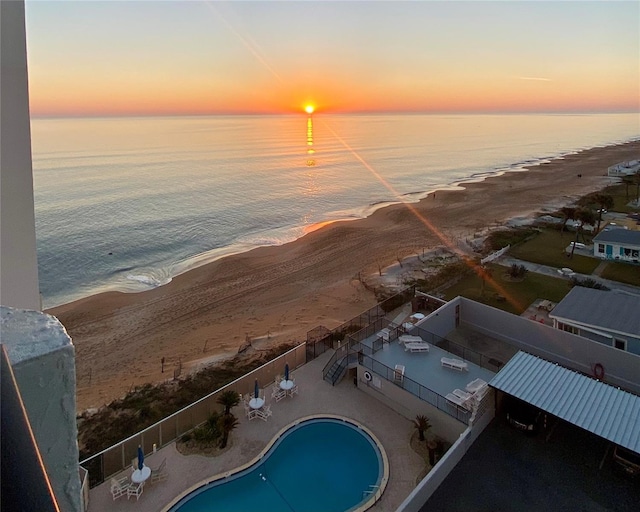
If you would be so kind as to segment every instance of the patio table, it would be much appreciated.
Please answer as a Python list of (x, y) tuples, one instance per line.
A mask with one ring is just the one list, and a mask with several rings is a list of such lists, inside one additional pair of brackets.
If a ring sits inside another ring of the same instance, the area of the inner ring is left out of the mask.
[(144, 464), (142, 469), (137, 469), (132, 473), (131, 477), (131, 481), (137, 484), (144, 482), (150, 477), (151, 473), (151, 468), (145, 465)]
[(260, 409), (264, 406), (265, 400), (262, 398), (252, 398), (249, 402), (249, 407), (253, 409)]

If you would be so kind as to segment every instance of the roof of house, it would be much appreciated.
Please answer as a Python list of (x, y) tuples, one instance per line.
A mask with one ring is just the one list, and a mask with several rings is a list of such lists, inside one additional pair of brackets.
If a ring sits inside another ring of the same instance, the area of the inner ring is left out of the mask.
[(493, 387), (527, 402), (545, 411), (606, 439), (640, 454), (640, 397), (610, 385), (521, 351), (513, 357), (489, 383)]
[(552, 318), (569, 320), (598, 329), (627, 334), (640, 337), (640, 296), (619, 290), (605, 291), (575, 285), (571, 290), (554, 308), (549, 315)]
[(627, 244), (638, 245), (640, 246), (640, 231), (624, 229), (619, 227), (613, 227), (607, 226), (593, 238), (593, 243), (602, 242), (607, 242)]

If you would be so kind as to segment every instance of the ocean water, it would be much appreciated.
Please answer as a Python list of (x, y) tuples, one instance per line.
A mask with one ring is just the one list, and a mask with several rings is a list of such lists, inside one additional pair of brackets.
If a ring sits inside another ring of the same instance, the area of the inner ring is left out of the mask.
[(517, 170), (584, 149), (639, 139), (638, 114), (604, 114), (596, 115), (389, 115), (245, 116), (50, 119), (32, 120), (32, 142), (37, 242), (40, 286), (45, 308), (108, 290), (141, 291), (169, 282), (172, 277), (212, 260), (259, 246), (281, 244), (296, 239), (323, 222), (365, 217), (381, 206), (400, 201), (416, 201), (433, 191), (470, 179)]

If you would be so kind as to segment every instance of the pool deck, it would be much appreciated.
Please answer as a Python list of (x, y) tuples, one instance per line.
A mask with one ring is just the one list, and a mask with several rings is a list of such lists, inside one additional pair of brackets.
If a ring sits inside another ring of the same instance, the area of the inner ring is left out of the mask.
[[(267, 422), (256, 419), (249, 422), (239, 405), (231, 411), (239, 418), (239, 425), (230, 435), (230, 449), (215, 458), (196, 455), (184, 456), (177, 451), (174, 442), (146, 458), (145, 462), (152, 467), (157, 467), (165, 457), (167, 461), (168, 479), (163, 482), (146, 484), (142, 495), (137, 502), (134, 496), (127, 500), (126, 496), (112, 501), (109, 480), (91, 490), (88, 512), (121, 511), (158, 512), (182, 492), (210, 476), (233, 469), (250, 461), (259, 454), (280, 429), (299, 418), (317, 414), (329, 414), (345, 416), (366, 426), (384, 446), (389, 462), (389, 479), (386, 489), (377, 504), (369, 510), (378, 511), (395, 510), (415, 487), (417, 477), (426, 464), (408, 445), (414, 429), (411, 422), (377, 400), (361, 391), (347, 378), (335, 387), (322, 379), (322, 370), (332, 353), (328, 352), (293, 372), (300, 394), (276, 402), (271, 399), (271, 390), (267, 389), (265, 393), (273, 413)], [(416, 360), (426, 355), (406, 353), (408, 357)], [(130, 469), (116, 476), (130, 476)]]

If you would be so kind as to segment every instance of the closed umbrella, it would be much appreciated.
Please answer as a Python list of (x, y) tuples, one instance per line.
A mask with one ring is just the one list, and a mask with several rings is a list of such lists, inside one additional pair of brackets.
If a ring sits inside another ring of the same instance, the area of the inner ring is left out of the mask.
[(259, 393), (260, 389), (259, 386), (258, 381), (259, 380), (255, 379), (254, 388), (254, 398), (259, 398)]
[(285, 380), (288, 381), (289, 379), (289, 367), (288, 363), (286, 364), (285, 365), (285, 370), (284, 368), (285, 376)]
[(141, 471), (144, 465), (144, 454), (140, 445), (139, 444), (138, 451), (138, 469)]

